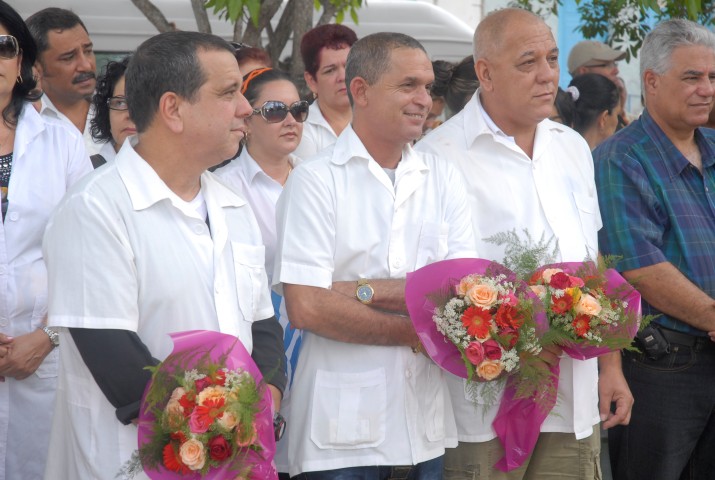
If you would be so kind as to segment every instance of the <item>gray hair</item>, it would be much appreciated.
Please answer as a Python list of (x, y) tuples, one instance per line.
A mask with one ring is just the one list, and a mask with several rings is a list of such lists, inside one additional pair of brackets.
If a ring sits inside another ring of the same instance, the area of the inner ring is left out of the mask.
[(141, 44), (129, 63), (125, 76), (127, 101), (131, 118), (136, 126), (137, 132), (143, 133), (151, 123), (158, 108), (161, 96), (170, 91), (191, 102), (195, 100), (198, 90), (206, 82), (206, 75), (201, 66), (197, 53), (199, 49), (207, 51), (224, 50), (233, 55), (235, 50), (224, 40), (214, 35), (196, 32), (176, 31), (155, 35)]
[(642, 80), (646, 71), (650, 70), (659, 75), (663, 74), (671, 68), (671, 58), (674, 50), (679, 47), (686, 46), (703, 46), (715, 51), (715, 35), (704, 27), (694, 22), (683, 19), (670, 19), (660, 23), (646, 36), (640, 51), (640, 74)]
[(346, 62), (345, 79), (348, 96), (352, 106), (353, 100), (350, 90), (350, 82), (357, 77), (361, 77), (370, 85), (375, 84), (390, 67), (391, 54), (393, 50), (400, 48), (418, 49), (426, 53), (424, 47), (414, 38), (404, 34), (391, 32), (381, 32), (366, 36), (352, 45)]

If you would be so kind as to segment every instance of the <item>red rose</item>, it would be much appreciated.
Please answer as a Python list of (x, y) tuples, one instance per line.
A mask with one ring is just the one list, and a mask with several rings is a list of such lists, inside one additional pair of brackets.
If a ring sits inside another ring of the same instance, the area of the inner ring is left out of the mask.
[(486, 358), (490, 360), (499, 360), (502, 356), (502, 352), (501, 348), (495, 340), (491, 339), (486, 341), (482, 344)]
[(570, 283), (570, 287), (577, 287), (581, 288), (585, 285), (584, 281), (581, 278), (577, 277), (571, 276), (569, 277)]
[(491, 315), (489, 311), (476, 306), (471, 306), (465, 310), (461, 318), (463, 324), (467, 330), (468, 334), (480, 339), (488, 338), (491, 327)]
[(506, 343), (506, 347), (509, 349), (515, 348), (514, 347), (517, 342), (519, 338), (519, 334), (518, 330), (510, 327), (505, 327), (507, 328), (502, 329), (500, 333), (501, 337), (503, 338)]
[(196, 392), (199, 393), (212, 384), (211, 380), (209, 377), (205, 377), (200, 379), (195, 380), (195, 382)]
[(495, 320), (498, 326), (502, 329), (509, 327), (518, 328), (522, 325), (524, 320), (522, 315), (521, 315), (516, 307), (506, 304), (502, 304), (495, 315)]
[(541, 284), (542, 282), (543, 271), (541, 270), (537, 270), (537, 271), (533, 273), (528, 282), (529, 285), (534, 285)]
[(551, 297), (552, 301), (551, 305), (551, 309), (554, 313), (559, 314), (563, 314), (569, 311), (573, 306), (573, 298), (569, 293), (564, 293), (564, 295), (558, 298), (553, 296)]
[(474, 365), (479, 365), (483, 361), (484, 357), (484, 350), (481, 343), (477, 341), (473, 342), (470, 342), (465, 350), (465, 355), (470, 362)]
[(590, 330), (590, 317), (584, 314), (580, 314), (575, 317), (572, 323), (575, 331), (576, 335), (583, 338)]
[(232, 453), (230, 444), (226, 440), (222, 435), (218, 435), (209, 440), (208, 445), (209, 453), (211, 458), (216, 461), (222, 461), (228, 458)]
[(557, 272), (551, 276), (551, 281), (550, 279), (549, 285), (553, 288), (561, 290), (565, 289), (570, 287), (570, 283), (571, 283), (569, 275), (563, 272)]

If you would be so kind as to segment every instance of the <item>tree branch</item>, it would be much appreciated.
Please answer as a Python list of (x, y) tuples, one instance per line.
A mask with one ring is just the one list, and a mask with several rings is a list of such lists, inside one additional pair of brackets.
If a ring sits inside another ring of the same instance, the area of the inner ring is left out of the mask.
[(174, 22), (169, 22), (160, 10), (149, 0), (131, 0), (132, 2), (157, 29), (160, 33), (177, 30)]
[(316, 26), (320, 26), (331, 22), (335, 17), (337, 13), (337, 6), (328, 0), (319, 0), (323, 8), (323, 11), (316, 25)]
[(210, 24), (206, 10), (204, 6), (205, 0), (191, 0), (191, 4), (194, 16), (196, 20), (197, 26), (199, 31), (205, 33), (212, 33)]

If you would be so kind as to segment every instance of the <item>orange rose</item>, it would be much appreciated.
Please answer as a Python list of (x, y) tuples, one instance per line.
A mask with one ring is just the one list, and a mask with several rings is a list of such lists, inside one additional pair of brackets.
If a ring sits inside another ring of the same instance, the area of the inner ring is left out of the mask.
[(473, 305), (479, 306), (483, 308), (488, 309), (495, 304), (498, 298), (498, 293), (496, 289), (489, 285), (483, 284), (476, 284), (467, 291), (467, 297)]
[(183, 443), (180, 448), (180, 457), (182, 462), (190, 469), (195, 471), (203, 468), (205, 463), (205, 454), (203, 446), (201, 442), (193, 438)]
[(238, 423), (238, 419), (230, 412), (226, 411), (227, 412), (223, 412), (223, 415), (217, 419), (218, 423), (224, 428), (228, 430), (232, 430)]
[(547, 291), (545, 286), (543, 285), (531, 285), (530, 287), (531, 289), (538, 297), (543, 299), (546, 295)]
[(484, 360), (477, 368), (477, 372), (478, 376), (487, 381), (492, 380), (496, 378), (502, 373), (504, 369), (504, 365), (500, 361), (494, 360)]
[(575, 313), (591, 316), (597, 316), (601, 312), (602, 308), (598, 301), (594, 297), (589, 294), (584, 294), (579, 301), (575, 308)]
[(206, 401), (211, 400), (216, 400), (225, 399), (226, 393), (226, 389), (221, 386), (209, 386), (199, 393), (197, 397), (197, 403), (200, 405), (204, 405)]
[(469, 276), (463, 277), (460, 281), (459, 285), (457, 287), (457, 294), (461, 296), (466, 296), (469, 290), (474, 284), (474, 279), (470, 274)]

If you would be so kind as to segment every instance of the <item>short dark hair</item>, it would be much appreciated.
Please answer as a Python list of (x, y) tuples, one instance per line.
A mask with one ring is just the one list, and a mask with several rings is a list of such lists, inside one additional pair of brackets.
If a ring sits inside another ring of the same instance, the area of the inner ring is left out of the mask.
[(211, 34), (185, 31), (172, 31), (156, 35), (143, 42), (131, 58), (125, 75), (126, 95), (131, 119), (135, 124), (138, 133), (144, 132), (151, 123), (158, 108), (161, 97), (168, 92), (173, 92), (185, 99), (193, 102), (199, 89), (206, 82), (206, 74), (202, 68), (197, 54), (199, 49), (207, 51), (218, 51), (225, 50), (234, 56), (234, 48), (227, 42), (221, 38)]
[(108, 104), (108, 100), (112, 97), (116, 85), (125, 74), (130, 59), (129, 55), (118, 61), (112, 61), (108, 62), (104, 70), (97, 79), (96, 90), (92, 100), (94, 108), (94, 115), (90, 122), (92, 138), (97, 141), (112, 141), (110, 117), (110, 110)]
[(88, 33), (87, 29), (79, 16), (70, 10), (54, 7), (50, 7), (39, 11), (27, 18), (27, 25), (37, 45), (38, 54), (41, 54), (49, 48), (48, 36), (48, 32), (52, 30), (64, 30), (71, 29), (79, 25)]
[(437, 98), (442, 98), (447, 106), (451, 115), (460, 112), (469, 101), (479, 86), (479, 82), (474, 67), (474, 60), (471, 54), (459, 62), (454, 63), (443, 60), (435, 60), (432, 62), (435, 79), (431, 91), (433, 100)]
[(270, 82), (282, 80), (288, 81), (294, 85), (295, 83), (289, 74), (284, 71), (277, 69), (268, 69), (249, 79), (250, 72), (243, 77), (245, 89), (243, 93), (244, 96), (252, 106), (256, 100), (260, 96), (264, 86)]
[(574, 119), (576, 106), (571, 93), (559, 87), (556, 94), (555, 99), (554, 106), (558, 115), (561, 119), (561, 123), (570, 127), (573, 128)]
[(575, 105), (575, 112), (573, 122), (573, 129), (582, 134), (595, 123), (598, 117), (602, 112), (607, 111), (610, 115), (613, 110), (620, 102), (620, 96), (616, 84), (606, 77), (602, 75), (594, 73), (587, 73), (575, 77), (571, 80), (570, 85), (576, 87), (579, 93)]
[(325, 24), (314, 28), (305, 33), (301, 39), (300, 50), (306, 72), (315, 78), (320, 62), (320, 54), (323, 48), (327, 48), (336, 50), (351, 46), (357, 42), (357, 35), (353, 30), (346, 26), (338, 24)]
[(370, 85), (376, 84), (384, 72), (389, 71), (392, 51), (399, 48), (418, 49), (426, 53), (424, 47), (413, 37), (401, 33), (389, 32), (380, 32), (363, 37), (353, 45), (347, 58), (345, 76), (345, 82), (351, 105), (353, 100), (350, 88), (351, 81), (357, 77), (361, 77)]
[(10, 102), (2, 112), (2, 117), (5, 124), (9, 126), (16, 126), (18, 118), (26, 101), (35, 101), (41, 97), (41, 93), (35, 90), (37, 85), (32, 69), (36, 59), (37, 52), (35, 42), (27, 26), (18, 13), (8, 4), (4, 1), (0, 0), (0, 22), (10, 35), (17, 39), (22, 55), (22, 61), (20, 67), (21, 82), (15, 81)]

